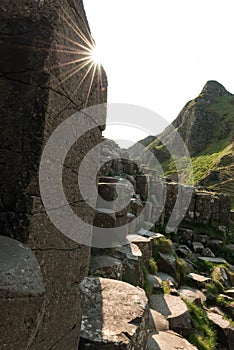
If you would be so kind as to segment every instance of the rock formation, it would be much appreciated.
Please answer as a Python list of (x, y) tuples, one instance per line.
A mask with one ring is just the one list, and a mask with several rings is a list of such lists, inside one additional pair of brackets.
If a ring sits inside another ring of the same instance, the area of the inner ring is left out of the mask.
[[(96, 71), (91, 85), (92, 71), (89, 64), (84, 65), (84, 55), (88, 55), (88, 49), (94, 44), (90, 32), (81, 0), (37, 0), (33, 1), (3, 0), (0, 5), (1, 59), (0, 77), (1, 81), (0, 116), (1, 121), (0, 134), (0, 234), (16, 239), (31, 248), (39, 263), (45, 288), (44, 301), (39, 309), (33, 294), (24, 306), (29, 310), (22, 309), (20, 303), (14, 302), (15, 316), (20, 324), (28, 324), (28, 312), (32, 311), (30, 323), (27, 333), (19, 335), (23, 339), (28, 336), (21, 348), (17, 340), (20, 332), (27, 332), (23, 329), (12, 329), (12, 337), (5, 333), (5, 328), (1, 327), (0, 348), (12, 350), (17, 348), (30, 350), (67, 349), (77, 349), (79, 338), (81, 315), (81, 292), (78, 285), (88, 272), (90, 249), (67, 238), (52, 224), (42, 204), (38, 183), (40, 159), (48, 138), (61, 123), (73, 114), (87, 107), (106, 102), (106, 89), (101, 87)], [(67, 199), (76, 214), (93, 224), (94, 213), (86, 207), (77, 187), (77, 170), (85, 153), (101, 141), (101, 127), (98, 126), (78, 139), (67, 156), (64, 166), (63, 183)], [(13, 296), (20, 292), (23, 281), (20, 281), (12, 292)], [(1, 310), (10, 300), (6, 293), (5, 299), (1, 299)], [(9, 313), (4, 320), (4, 324), (10, 324), (13, 315)], [(96, 122), (100, 125), (105, 124), (105, 118)], [(84, 122), (89, 124), (89, 116), (86, 114)], [(103, 82), (106, 83), (105, 73), (102, 69)], [(11, 268), (9, 263), (5, 268)]]
[[(219, 83), (215, 81), (208, 81), (205, 85), (198, 97), (188, 102), (184, 107), (172, 124), (182, 138), (188, 149), (191, 157), (193, 167), (195, 184), (216, 192), (227, 193), (231, 196), (233, 207), (233, 163), (234, 151), (233, 147), (234, 131), (234, 96), (229, 92)], [(150, 136), (138, 142), (143, 145), (148, 149), (152, 150), (163, 167), (167, 176), (176, 181), (177, 177), (175, 166), (166, 146), (165, 148), (159, 140), (164, 140), (166, 145), (171, 144), (175, 136), (170, 125), (160, 136)], [(134, 144), (129, 150), (132, 155), (138, 157), (138, 144)]]

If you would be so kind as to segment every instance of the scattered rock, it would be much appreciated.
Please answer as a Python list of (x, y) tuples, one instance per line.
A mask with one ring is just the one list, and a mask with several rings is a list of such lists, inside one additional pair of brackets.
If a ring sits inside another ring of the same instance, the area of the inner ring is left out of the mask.
[(107, 255), (103, 255), (99, 256), (92, 256), (90, 262), (90, 275), (93, 276), (98, 276), (100, 277), (114, 279), (118, 280), (122, 280), (123, 270), (123, 264), (121, 260)]
[(207, 257), (211, 257), (215, 258), (215, 255), (210, 248), (205, 248), (201, 251), (201, 255)]
[(169, 323), (167, 319), (160, 313), (155, 310), (151, 309), (150, 308), (149, 315), (149, 323), (150, 331), (164, 332), (169, 331)]
[(202, 256), (198, 257), (198, 259), (209, 262), (217, 264), (227, 264), (227, 262), (224, 258), (216, 257), (218, 258), (208, 257), (200, 257)]
[(157, 274), (158, 277), (164, 282), (168, 280), (170, 281), (170, 286), (172, 287), (176, 287), (178, 286), (176, 281), (175, 280), (172, 276), (160, 271)]
[(196, 304), (200, 306), (202, 305), (202, 303), (206, 301), (206, 297), (200, 290), (191, 288), (186, 286), (182, 286), (182, 287), (178, 289), (178, 292), (181, 298), (189, 300), (191, 302)]
[(201, 234), (195, 234), (193, 237), (193, 241), (196, 242), (194, 241), (202, 243), (203, 245), (207, 243), (209, 237), (207, 236), (209, 235)]
[(193, 254), (191, 250), (185, 245), (181, 245), (175, 248), (175, 250), (176, 254), (181, 257), (188, 257), (192, 255)]
[(162, 291), (162, 281), (160, 277), (154, 275), (148, 274), (147, 275), (146, 280), (148, 281), (151, 286), (153, 293), (159, 293), (157, 292)]
[(198, 254), (202, 252), (204, 249), (204, 245), (200, 242), (193, 242), (192, 245), (194, 253), (198, 253)]
[(127, 237), (126, 237), (129, 242), (132, 243), (136, 244), (138, 246), (142, 253), (143, 261), (146, 266), (148, 266), (149, 259), (152, 257), (152, 239), (138, 234), (130, 234), (132, 235), (127, 235)]
[(195, 273), (189, 273), (188, 276), (190, 278), (199, 285), (202, 285), (206, 283), (213, 283), (213, 280), (211, 278), (203, 276), (204, 275), (200, 275)]
[(234, 329), (228, 321), (224, 319), (223, 318), (221, 315), (215, 313), (209, 312), (207, 312), (207, 315), (210, 321), (214, 324), (216, 328), (218, 333), (218, 337), (221, 343), (222, 344), (226, 346), (229, 350), (233, 350), (234, 348)]
[(157, 295), (153, 294), (149, 297), (150, 307), (165, 316), (169, 322), (170, 329), (186, 337), (190, 334), (192, 327), (190, 315), (187, 307), (185, 303), (178, 297), (167, 294), (163, 295), (162, 293)]
[(227, 295), (233, 298), (234, 298), (234, 289), (228, 289), (230, 290), (226, 290), (225, 293)]
[(171, 331), (166, 331), (168, 332), (160, 332), (157, 334), (150, 334), (148, 341), (147, 348), (149, 350), (179, 350), (177, 349), (184, 350), (197, 350), (197, 348), (191, 344), (185, 339), (178, 334)]
[(102, 350), (107, 349), (129, 349), (140, 350), (145, 349), (147, 339), (148, 317), (148, 302), (144, 291), (127, 283), (109, 279), (86, 277), (81, 284), (81, 288), (84, 294), (84, 303), (81, 330), (81, 336), (79, 350), (94, 349)]
[(116, 248), (114, 254), (121, 257), (123, 261), (123, 270), (122, 277), (123, 281), (125, 281), (135, 286), (143, 287), (144, 283), (143, 269), (142, 264), (142, 255), (141, 251), (138, 247), (138, 246), (132, 243), (131, 244)]
[(232, 286), (232, 282), (226, 269), (222, 267), (216, 267), (213, 271), (212, 276), (216, 276), (214, 277), (219, 280), (223, 285), (224, 287), (229, 288)]
[(219, 246), (223, 244), (223, 241), (218, 239), (212, 239), (207, 242), (207, 247), (210, 248), (210, 249), (215, 251)]
[(193, 234), (193, 230), (184, 228), (178, 228), (177, 235), (178, 233), (179, 241), (183, 244), (187, 244), (191, 242), (192, 240)]
[(157, 264), (160, 271), (167, 273), (167, 274), (175, 276), (176, 274), (176, 259), (174, 255), (172, 254), (165, 254), (160, 252), (157, 260)]

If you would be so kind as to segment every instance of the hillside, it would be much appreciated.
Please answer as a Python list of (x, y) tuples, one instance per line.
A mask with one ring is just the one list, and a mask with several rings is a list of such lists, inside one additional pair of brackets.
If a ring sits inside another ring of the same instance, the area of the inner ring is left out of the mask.
[[(215, 81), (208, 81), (202, 90), (199, 96), (187, 103), (172, 124), (179, 133), (186, 145), (189, 151), (191, 156), (194, 174), (194, 184), (198, 186), (202, 186), (210, 190), (214, 190), (218, 192), (225, 192), (230, 194), (232, 198), (232, 205), (234, 208), (234, 107), (234, 95), (227, 91), (222, 85)], [(164, 145), (159, 141), (158, 137), (167, 145), (175, 137), (169, 126), (160, 136), (148, 137), (140, 142), (154, 153), (161, 164), (167, 176), (176, 179), (176, 172), (175, 165), (169, 153)], [(128, 149), (131, 154), (137, 157), (137, 144)]]

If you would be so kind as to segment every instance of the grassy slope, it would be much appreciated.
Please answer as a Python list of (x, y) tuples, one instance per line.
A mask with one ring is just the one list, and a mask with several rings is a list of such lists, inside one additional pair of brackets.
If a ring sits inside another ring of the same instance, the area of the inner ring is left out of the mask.
[[(203, 152), (192, 158), (194, 182), (195, 184), (202, 180), (206, 179), (209, 175), (211, 171), (216, 171), (221, 174), (221, 178), (218, 182), (206, 180), (204, 186), (207, 188), (219, 192), (225, 192), (231, 194), (233, 209), (234, 207), (234, 96), (227, 96), (225, 97), (216, 98), (216, 102), (211, 105), (209, 105), (205, 108), (206, 112), (209, 112), (218, 114), (220, 122), (216, 129), (211, 142)], [(175, 165), (172, 159), (167, 159), (162, 164), (164, 171), (168, 175), (176, 173)], [(158, 142), (156, 138), (148, 147), (156, 153), (162, 149), (162, 146), (158, 146)], [(180, 163), (184, 163), (182, 159)]]

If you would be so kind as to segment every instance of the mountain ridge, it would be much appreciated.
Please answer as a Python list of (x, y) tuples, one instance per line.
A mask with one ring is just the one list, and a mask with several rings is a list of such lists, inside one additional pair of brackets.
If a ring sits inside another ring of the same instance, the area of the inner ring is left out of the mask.
[[(204, 86), (200, 94), (192, 100), (187, 102), (172, 124), (183, 140), (187, 147), (190, 154), (193, 167), (194, 179), (195, 186), (202, 186), (211, 191), (224, 192), (230, 194), (232, 201), (232, 205), (234, 208), (234, 168), (233, 164), (234, 158), (234, 95), (225, 89), (223, 85), (213, 80), (209, 80)], [(167, 149), (167, 145), (172, 142), (175, 135), (170, 126), (159, 135), (155, 136), (149, 136), (145, 139), (141, 140), (136, 144), (129, 148), (129, 152), (132, 157), (138, 157), (138, 143), (142, 144), (149, 150), (153, 152), (163, 168), (166, 175), (174, 180), (177, 180), (175, 163)], [(147, 165), (147, 158), (145, 160)]]

